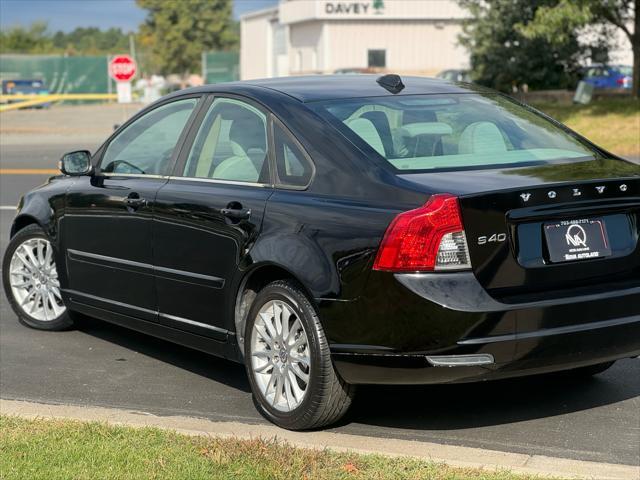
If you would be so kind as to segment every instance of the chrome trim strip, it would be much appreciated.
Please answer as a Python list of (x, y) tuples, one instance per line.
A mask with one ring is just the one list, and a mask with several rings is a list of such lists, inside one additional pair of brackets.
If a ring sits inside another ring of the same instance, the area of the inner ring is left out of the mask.
[(261, 188), (271, 187), (271, 184), (265, 183), (249, 182), (239, 181), (225, 180), (205, 178), (194, 177), (172, 176), (167, 177), (169, 180), (190, 181), (219, 184), (260, 187)]
[(232, 334), (228, 330), (217, 327), (212, 325), (199, 322), (176, 316), (162, 313), (158, 313), (160, 317), (173, 321), (211, 330), (217, 332), (225, 334)]
[[(219, 277), (207, 275), (163, 267), (156, 266), (144, 263), (92, 253), (71, 249), (66, 249), (70, 259), (74, 260), (73, 256), (80, 257), (75, 261), (89, 261), (85, 259), (91, 259), (106, 263), (113, 263), (136, 268), (158, 276), (162, 278), (189, 283), (199, 283), (206, 282), (210, 285), (205, 285), (213, 288), (220, 289), (224, 287), (225, 283), (225, 279)], [(187, 277), (183, 279), (170, 277), (173, 275), (180, 277)], [(193, 280), (199, 280), (202, 282), (197, 282)]]
[[(72, 297), (72, 300), (73, 301), (79, 303), (83, 303), (76, 301), (73, 297), (82, 297), (96, 301), (105, 303), (121, 307), (146, 313), (147, 314), (156, 316), (157, 312), (156, 311), (118, 301), (113, 300), (74, 290), (66, 289), (61, 289), (64, 293)], [(101, 308), (97, 307), (93, 306), (96, 308)]]
[(631, 315), (633, 316), (624, 317), (608, 320), (558, 327), (549, 328), (533, 331), (513, 334), (499, 335), (488, 337), (474, 338), (458, 341), (457, 345), (470, 345), (494, 343), (509, 341), (516, 341), (549, 336), (576, 333), (636, 323), (640, 323), (640, 315)]
[(493, 355), (489, 354), (465, 354), (461, 355), (444, 355), (426, 356), (427, 361), (434, 367), (447, 367), (470, 366), (477, 366), (493, 364), (495, 363)]
[(105, 172), (101, 172), (95, 176), (116, 177), (131, 177), (142, 178), (163, 179), (167, 179), (170, 177), (166, 175), (146, 174), (139, 174), (119, 173)]

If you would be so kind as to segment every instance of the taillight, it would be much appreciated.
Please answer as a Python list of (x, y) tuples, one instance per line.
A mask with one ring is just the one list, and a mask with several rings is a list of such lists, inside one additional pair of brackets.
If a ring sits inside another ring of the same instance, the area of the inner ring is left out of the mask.
[(387, 229), (379, 249), (373, 268), (377, 270), (400, 272), (464, 269), (470, 268), (469, 253), (457, 198), (449, 194), (436, 194), (431, 197), (424, 206), (397, 215)]
[(616, 80), (617, 85), (624, 85), (625, 83), (625, 78), (623, 77), (618, 77)]

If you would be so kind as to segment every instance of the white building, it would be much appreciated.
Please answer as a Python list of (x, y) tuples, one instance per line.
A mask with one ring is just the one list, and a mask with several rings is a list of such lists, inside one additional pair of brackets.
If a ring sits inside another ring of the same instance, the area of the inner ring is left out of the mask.
[[(462, 29), (462, 20), (469, 14), (454, 0), (280, 0), (279, 4), (271, 8), (249, 13), (241, 17), (241, 37), (240, 70), (241, 79), (249, 79), (313, 73), (331, 73), (341, 69), (367, 69), (404, 74), (433, 75), (442, 70), (469, 68), (469, 53), (457, 42)], [(629, 42), (618, 29), (618, 49), (611, 52), (612, 62), (632, 64), (632, 56)]]
[(247, 79), (313, 73), (331, 73), (340, 69), (373, 69), (391, 71), (395, 73), (432, 75), (446, 68), (464, 68), (468, 66), (468, 54), (458, 43), (457, 38), (461, 31), (461, 21), (467, 14), (454, 0), (357, 0), (353, 1), (315, 0), (281, 0), (277, 6), (241, 16), (241, 39), (240, 70), (242, 79)]

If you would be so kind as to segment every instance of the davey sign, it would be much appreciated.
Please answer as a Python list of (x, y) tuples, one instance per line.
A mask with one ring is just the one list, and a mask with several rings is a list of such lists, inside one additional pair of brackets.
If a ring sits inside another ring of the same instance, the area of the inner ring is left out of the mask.
[(109, 64), (109, 74), (111, 78), (118, 82), (128, 82), (135, 76), (137, 68), (135, 61), (129, 55), (119, 55), (112, 58)]

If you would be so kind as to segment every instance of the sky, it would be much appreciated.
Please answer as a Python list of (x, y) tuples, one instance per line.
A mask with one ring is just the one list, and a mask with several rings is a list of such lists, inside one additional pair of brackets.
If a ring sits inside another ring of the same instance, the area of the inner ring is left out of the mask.
[[(135, 30), (145, 17), (145, 11), (137, 7), (135, 0), (0, 0), (0, 28), (4, 29), (11, 26), (18, 25), (26, 26), (35, 21), (46, 21), (51, 31), (69, 31), (81, 26), (85, 27), (96, 26), (104, 29), (112, 27), (120, 27), (124, 32)], [(268, 7), (275, 4), (278, 0), (232, 0), (235, 19), (243, 13)]]

